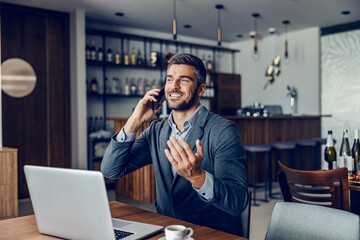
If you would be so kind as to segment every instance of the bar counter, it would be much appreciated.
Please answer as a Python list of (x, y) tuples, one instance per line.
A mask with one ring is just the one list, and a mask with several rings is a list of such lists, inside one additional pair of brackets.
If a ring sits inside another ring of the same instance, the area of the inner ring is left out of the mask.
[(258, 117), (236, 116), (223, 116), (235, 122), (239, 130), (239, 132), (243, 140), (244, 144), (263, 144), (280, 141), (288, 141), (298, 139), (308, 139), (320, 137), (321, 133), (321, 117), (328, 117), (331, 115), (280, 115), (278, 116)]
[[(278, 116), (258, 117), (236, 116), (223, 116), (226, 118), (235, 122), (238, 128), (241, 137), (242, 137), (244, 144), (262, 144), (280, 141), (288, 141), (298, 139), (307, 139), (316, 138), (321, 136), (321, 117), (330, 117), (330, 115), (280, 115)], [(118, 180), (116, 188), (118, 194), (135, 199), (136, 200), (150, 203), (155, 201), (155, 184), (152, 166), (146, 166), (146, 167), (124, 177)], [(107, 118), (107, 120), (111, 120), (115, 122), (115, 132), (119, 131), (125, 124), (128, 118)], [(251, 181), (254, 171), (248, 161), (247, 166), (249, 183), (253, 183)], [(158, 118), (154, 118), (154, 119), (143, 124), (137, 134), (146, 129), (153, 120), (162, 120)], [(259, 177), (257, 181), (259, 182), (263, 181), (263, 171), (261, 167), (257, 171)], [(273, 172), (273, 179), (275, 179), (275, 172)]]

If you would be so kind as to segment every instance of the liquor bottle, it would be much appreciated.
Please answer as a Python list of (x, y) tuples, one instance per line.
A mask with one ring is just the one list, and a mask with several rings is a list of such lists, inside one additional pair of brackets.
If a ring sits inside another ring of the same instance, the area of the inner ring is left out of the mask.
[(334, 162), (336, 165), (336, 151), (334, 146), (334, 142), (332, 136), (332, 131), (328, 131), (328, 134), (326, 146), (324, 152), (324, 156), (325, 160), (328, 164), (328, 169), (331, 170), (332, 170), (334, 166)]
[(103, 118), (101, 115), (99, 118), (97, 129), (99, 131), (104, 129), (104, 123)]
[(354, 143), (352, 149), (352, 156), (354, 165), (354, 169), (353, 173), (356, 174), (360, 169), (359, 165), (360, 151), (359, 134), (359, 130), (357, 129), (355, 129), (354, 136)]
[(91, 132), (96, 132), (99, 130), (97, 129), (98, 123), (98, 118), (99, 117), (95, 116), (93, 123)]
[(212, 78), (211, 77), (209, 83), (211, 84), (209, 85), (210, 89), (210, 96), (208, 97), (215, 97), (215, 93), (214, 82)]
[(93, 118), (90, 116), (88, 119), (88, 131), (87, 129), (89, 135), (92, 131)]
[(94, 41), (92, 41), (92, 44), (90, 49), (91, 53), (91, 60), (95, 61), (96, 59), (96, 50)]
[(91, 52), (89, 44), (87, 42), (86, 47), (86, 60), (91, 60)]
[(131, 53), (131, 63), (132, 65), (136, 65), (137, 61), (136, 63), (136, 57), (135, 48), (132, 48)]
[(341, 146), (340, 148), (339, 167), (347, 167), (349, 173), (351, 174), (353, 170), (353, 163), (351, 153), (350, 146), (348, 138), (348, 130), (344, 130), (343, 132), (343, 136)]
[(105, 78), (105, 93), (107, 94), (112, 93), (112, 85), (109, 81), (108, 78)]
[(209, 54), (208, 59), (206, 65), (207, 70), (208, 72), (212, 72), (213, 67), (212, 66), (212, 62), (211, 57)]
[(160, 85), (159, 85), (157, 80), (155, 79), (153, 79), (152, 84), (152, 89), (159, 89), (160, 87)]
[(101, 62), (102, 62), (104, 58), (104, 54), (102, 48), (103, 47), (99, 47), (98, 52), (98, 61)]
[(137, 83), (138, 89), (138, 90), (137, 94), (141, 96), (144, 95), (144, 91), (145, 89), (144, 84), (141, 77), (138, 79), (138, 85)]
[(90, 86), (90, 93), (95, 94), (99, 93), (98, 92), (98, 82), (95, 75), (94, 77), (93, 75), (93, 77), (90, 84), (91, 88)]
[(142, 57), (141, 52), (142, 51), (138, 50), (137, 55), (137, 61), (136, 59), (137, 63), (138, 66), (143, 66), (144, 64), (143, 58)]
[(109, 48), (107, 51), (107, 62), (113, 62), (113, 54), (111, 49)]
[(206, 65), (206, 61), (207, 63), (205, 56), (205, 54), (202, 55), (202, 60), (205, 67)]
[(209, 97), (210, 95), (209, 90), (210, 92), (209, 87), (210, 85), (209, 78), (206, 78), (205, 83), (206, 87), (205, 92), (203, 96), (204, 97)]
[(124, 95), (130, 95), (130, 92), (129, 79), (126, 77), (124, 88)]
[(150, 80), (146, 79), (145, 80), (145, 90), (144, 88), (145, 93), (151, 90), (152, 88), (150, 84)]
[(128, 52), (125, 52), (124, 59), (124, 63), (125, 65), (129, 65), (130, 61), (129, 59), (129, 55)]
[(119, 94), (120, 92), (120, 88), (119, 79), (115, 77), (113, 77), (112, 80), (112, 93), (115, 94)]
[(137, 90), (138, 90), (137, 86), (135, 82), (135, 78), (133, 78), (132, 77), (131, 82), (130, 91), (132, 96), (133, 94), (133, 96), (137, 95)]
[(115, 55), (115, 62), (116, 64), (120, 64), (121, 62), (120, 53), (118, 50)]

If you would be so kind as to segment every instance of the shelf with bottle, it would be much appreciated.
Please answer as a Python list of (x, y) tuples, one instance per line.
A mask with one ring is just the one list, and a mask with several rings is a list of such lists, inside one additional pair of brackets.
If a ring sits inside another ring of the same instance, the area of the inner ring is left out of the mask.
[(148, 70), (157, 70), (157, 71), (166, 69), (166, 67), (155, 66), (147, 65), (129, 65), (118, 63), (120, 64), (118, 64), (114, 62), (101, 62), (97, 61), (87, 60), (87, 65), (92, 66), (97, 66), (102, 67), (102, 66), (106, 67), (117, 68), (127, 68), (131, 69), (132, 68)]
[[(205, 51), (207, 58), (203, 57), (204, 63), (209, 73), (215, 73), (216, 71), (215, 57), (216, 53), (229, 53), (232, 55), (233, 67), (234, 69), (234, 54), (241, 51), (240, 50), (207, 45), (156, 38), (113, 32), (91, 29), (86, 29), (87, 38), (86, 55), (87, 65), (92, 66), (96, 65), (108, 67), (127, 67), (162, 70), (166, 69), (168, 62), (172, 55), (178, 52), (187, 52), (192, 53), (201, 57), (201, 51)], [(133, 42), (140, 42), (144, 45), (138, 44)], [(94, 37), (96, 41), (93, 40)]]
[(110, 97), (140, 97), (144, 95), (148, 91), (155, 88), (159, 88), (163, 85), (163, 81), (154, 78), (151, 82), (148, 78), (137, 77), (139, 78), (131, 77), (132, 78), (127, 77), (123, 78), (117, 77), (112, 77), (110, 81), (108, 81), (108, 78), (105, 78), (105, 86), (104, 93), (99, 91), (97, 76), (93, 76), (89, 84), (87, 80), (87, 94), (90, 98), (92, 96), (97, 97), (101, 96)]
[[(97, 76), (93, 76), (87, 88), (87, 96), (90, 97), (142, 97), (148, 91), (155, 88), (159, 89), (163, 86), (164, 82), (160, 80), (154, 79), (151, 82), (149, 79), (140, 77), (139, 78), (131, 77), (133, 78), (125, 77), (125, 80), (123, 80), (119, 77), (113, 77), (110, 82), (106, 77), (105, 80), (105, 94), (99, 91), (98, 81), (96, 77)], [(214, 83), (212, 78), (207, 78), (206, 83), (206, 91), (202, 98), (215, 98), (215, 92)]]

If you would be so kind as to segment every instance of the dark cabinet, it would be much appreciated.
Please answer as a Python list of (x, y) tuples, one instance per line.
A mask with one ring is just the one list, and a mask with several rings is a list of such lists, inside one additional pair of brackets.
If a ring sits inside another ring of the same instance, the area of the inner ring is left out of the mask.
[(215, 82), (216, 88), (216, 97), (213, 104), (213, 111), (221, 115), (235, 115), (237, 110), (237, 109), (241, 108), (241, 76), (237, 74), (217, 73), (215, 74), (211, 74), (212, 81)]

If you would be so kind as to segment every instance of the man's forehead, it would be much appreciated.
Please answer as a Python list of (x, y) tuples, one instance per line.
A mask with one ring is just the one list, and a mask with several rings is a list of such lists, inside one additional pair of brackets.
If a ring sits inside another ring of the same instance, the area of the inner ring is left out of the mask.
[(186, 73), (187, 75), (190, 74), (194, 75), (195, 73), (195, 69), (194, 67), (190, 65), (180, 64), (174, 64), (172, 65), (171, 65), (167, 72), (167, 75), (174, 75), (172, 74), (178, 75), (182, 75)]

